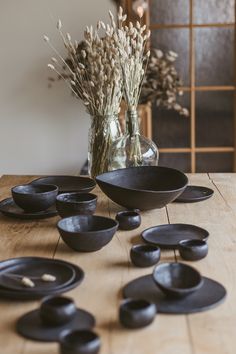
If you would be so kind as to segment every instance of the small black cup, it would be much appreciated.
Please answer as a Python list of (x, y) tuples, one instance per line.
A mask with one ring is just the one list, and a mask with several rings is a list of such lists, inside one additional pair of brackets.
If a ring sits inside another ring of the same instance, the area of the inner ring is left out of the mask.
[(121, 303), (119, 313), (119, 318), (121, 323), (124, 327), (131, 328), (135, 329), (145, 327), (152, 323), (155, 317), (156, 313), (156, 305), (146, 300), (140, 299), (141, 300), (130, 299), (126, 299)]
[(193, 239), (191, 240), (183, 240), (179, 242), (178, 248), (180, 255), (184, 260), (191, 261), (196, 261), (202, 259), (206, 257), (208, 253), (208, 246), (207, 242), (203, 240)]
[(135, 245), (131, 248), (130, 253), (130, 257), (133, 264), (138, 267), (149, 267), (154, 265), (159, 262), (161, 254), (161, 252), (160, 248), (154, 245), (145, 245), (141, 244), (139, 245)]
[(64, 324), (72, 320), (76, 314), (77, 311), (76, 306), (72, 298), (67, 297), (57, 296), (49, 296), (51, 297), (46, 297), (42, 302), (40, 308), (40, 317), (43, 322), (48, 325), (55, 326), (59, 326)]
[(134, 210), (117, 212), (116, 219), (119, 223), (119, 229), (124, 230), (132, 230), (138, 228), (141, 224), (141, 218), (140, 211), (137, 209)]
[(72, 331), (68, 331), (64, 334), (63, 332), (62, 334), (59, 341), (60, 349), (60, 354), (96, 354), (99, 352), (101, 345), (100, 337), (94, 332), (89, 330), (76, 330)]

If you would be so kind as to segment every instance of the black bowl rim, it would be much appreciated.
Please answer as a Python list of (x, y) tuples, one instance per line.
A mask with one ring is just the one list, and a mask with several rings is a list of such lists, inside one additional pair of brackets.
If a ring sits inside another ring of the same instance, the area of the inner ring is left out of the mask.
[[(150, 254), (157, 253), (161, 252), (161, 251), (160, 247), (155, 245), (149, 244), (136, 244), (131, 247), (131, 251), (136, 253), (137, 254)], [(153, 249), (149, 251), (143, 251), (139, 249), (143, 247), (149, 247)]]
[[(181, 240), (178, 245), (180, 247), (178, 248), (185, 249), (191, 249), (200, 247), (201, 248), (207, 246), (208, 246), (207, 243), (206, 239), (201, 239), (203, 240), (197, 239), (184, 239), (186, 240)], [(190, 243), (188, 244), (193, 243), (196, 242), (196, 244), (190, 245), (187, 244)]]
[(101, 343), (100, 337), (97, 333), (90, 329), (73, 330), (69, 329), (62, 332), (59, 338), (59, 344), (70, 349), (74, 347), (71, 342), (67, 340), (69, 336), (73, 334), (74, 333), (79, 333), (81, 334), (86, 333), (91, 334), (93, 338), (86, 343), (81, 344), (80, 346), (82, 349), (82, 347), (86, 348), (92, 345), (93, 344), (97, 344), (95, 345), (100, 346), (100, 341)]
[[(116, 217), (117, 219), (117, 217), (132, 218), (137, 218), (137, 217), (141, 218), (140, 212), (133, 210), (125, 210), (117, 212)], [(125, 215), (129, 213), (133, 213), (135, 215)]]
[[(81, 234), (86, 234), (84, 233), (90, 234), (94, 234), (100, 232), (109, 231), (114, 229), (115, 228), (117, 229), (119, 224), (117, 221), (111, 218), (97, 215), (76, 215), (60, 219), (57, 224), (58, 229), (71, 235), (76, 234), (76, 235)], [(108, 228), (100, 229), (102, 230), (86, 231), (69, 231), (62, 228), (60, 224), (65, 220), (67, 219), (76, 218), (82, 218), (80, 217), (86, 218), (90, 217), (91, 218), (104, 219), (102, 220), (106, 219), (110, 220), (114, 222), (114, 226)]]
[[(92, 193), (88, 193), (72, 192), (68, 192), (66, 193), (62, 193), (57, 196), (56, 201), (61, 202), (59, 203), (70, 204), (85, 204), (90, 203), (96, 201), (97, 201), (98, 198), (97, 195), (96, 195)], [(94, 197), (90, 200), (86, 201), (73, 201), (59, 200), (63, 197), (68, 196), (79, 195), (84, 196), (88, 195)]]
[[(168, 193), (172, 193), (180, 191), (187, 187), (188, 183), (188, 177), (182, 172), (176, 169), (171, 168), (162, 166), (142, 166), (138, 167), (132, 167), (114, 170), (115, 171), (111, 171), (98, 175), (95, 179), (98, 184), (100, 182), (107, 185), (123, 189), (123, 190), (139, 192), (152, 193), (162, 193), (160, 194)], [(105, 175), (115, 173), (115, 172), (123, 170), (139, 169), (142, 168), (153, 168), (164, 169), (170, 171), (177, 172), (177, 173), (182, 175), (185, 179), (185, 184), (181, 187), (176, 189), (166, 190), (164, 191), (139, 189), (130, 188), (116, 185), (114, 183), (110, 183), (102, 180), (101, 177)]]
[(23, 187), (31, 186), (32, 187), (36, 187), (36, 185), (29, 183), (25, 184), (17, 185), (11, 188), (11, 192), (20, 195), (30, 195), (34, 196), (38, 195), (46, 195), (46, 194), (58, 192), (59, 189), (57, 185), (51, 184), (37, 184), (37, 187), (46, 186), (51, 187), (55, 188), (54, 189), (44, 192), (34, 193), (28, 192), (30, 193), (25, 193), (15, 190), (16, 188)]
[[(156, 305), (152, 302), (146, 299), (140, 298), (127, 298), (123, 300), (122, 299), (120, 306), (120, 310), (122, 310), (124, 312), (128, 312), (133, 313), (146, 311), (154, 306), (155, 306), (155, 313), (156, 311)], [(129, 304), (136, 303), (138, 302), (141, 302), (146, 303), (147, 306), (146, 306), (142, 308), (133, 309), (129, 307)]]
[[(203, 283), (203, 278), (199, 271), (192, 267), (184, 263), (176, 262), (163, 262), (165, 263), (158, 264), (154, 269), (152, 275), (154, 281), (157, 285), (158, 286), (160, 285), (162, 288), (167, 290), (168, 291), (172, 291), (177, 292), (181, 294), (189, 293), (189, 292), (198, 290), (202, 285)], [(191, 269), (191, 271), (195, 272), (195, 274), (199, 277), (199, 281), (197, 285), (191, 287), (185, 288), (181, 288), (169, 287), (164, 284), (159, 282), (156, 278), (155, 275), (157, 271), (157, 269), (168, 265), (176, 265), (182, 267)]]
[[(88, 176), (84, 176), (66, 175), (46, 175), (37, 178), (31, 181), (30, 184), (40, 184), (39, 181), (43, 179), (50, 178), (63, 178), (76, 178), (76, 179), (80, 178), (85, 180), (89, 183), (91, 184), (87, 186), (82, 188), (81, 190), (86, 190), (88, 188), (94, 187), (94, 189), (96, 185), (96, 181), (90, 177)], [(46, 183), (41, 183), (44, 184), (48, 184)]]

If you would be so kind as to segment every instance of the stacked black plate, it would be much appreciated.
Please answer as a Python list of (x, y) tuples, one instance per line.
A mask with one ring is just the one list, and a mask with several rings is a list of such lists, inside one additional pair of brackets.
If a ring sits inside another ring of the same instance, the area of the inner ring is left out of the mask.
[[(10, 259), (0, 262), (0, 296), (8, 299), (25, 300), (32, 300), (51, 295), (54, 295), (64, 293), (78, 286), (82, 281), (84, 277), (84, 273), (81, 268), (71, 263), (62, 260), (36, 257), (22, 257)], [(50, 278), (54, 281), (46, 281), (42, 279), (43, 275), (46, 279)], [(28, 283), (30, 281), (34, 284), (31, 288)]]

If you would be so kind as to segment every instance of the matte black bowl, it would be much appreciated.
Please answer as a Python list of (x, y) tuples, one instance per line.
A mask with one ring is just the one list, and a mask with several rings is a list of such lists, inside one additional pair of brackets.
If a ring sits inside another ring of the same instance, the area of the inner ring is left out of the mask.
[(91, 252), (96, 251), (100, 249), (110, 242), (116, 231), (118, 227), (118, 222), (110, 218), (100, 216), (86, 215), (77, 215), (60, 220), (57, 225), (60, 234), (64, 242), (71, 248), (77, 251), (86, 252)]
[(38, 185), (26, 184), (22, 185), (16, 186), (11, 189), (13, 199), (16, 204), (21, 208), (28, 212), (38, 212), (46, 210), (50, 207), (55, 203), (58, 192), (58, 187), (55, 185)]
[(129, 211), (121, 211), (116, 214), (116, 219), (119, 223), (119, 229), (124, 230), (132, 230), (138, 228), (141, 224), (141, 217), (140, 213), (136, 210), (131, 210)]
[(77, 310), (74, 302), (72, 298), (60, 296), (49, 296), (51, 297), (46, 297), (42, 302), (40, 308), (40, 317), (43, 322), (44, 323), (48, 325), (62, 325), (72, 320), (76, 314)]
[(203, 280), (199, 272), (193, 268), (187, 265), (180, 263), (163, 263), (154, 268), (153, 274), (153, 278), (156, 284), (167, 296), (171, 297), (175, 297), (179, 298), (187, 296), (198, 290), (203, 284)]
[(94, 332), (90, 330), (77, 330), (73, 331), (67, 331), (64, 335), (63, 332), (59, 340), (60, 344), (60, 354), (96, 354), (99, 352), (101, 344), (100, 337)]
[(96, 177), (96, 181), (104, 193), (112, 200), (118, 204), (123, 206), (129, 209), (133, 209), (137, 208), (141, 210), (146, 210), (158, 208), (162, 208), (174, 200), (183, 192), (187, 185), (188, 181), (187, 177), (181, 172), (177, 170), (165, 167), (153, 166), (144, 166), (140, 167), (135, 167), (117, 170), (105, 173)]
[(130, 257), (133, 264), (138, 267), (149, 267), (154, 265), (158, 263), (160, 259), (161, 253), (161, 251), (159, 247), (152, 245), (145, 245), (139, 244), (141, 245), (136, 245), (131, 248), (130, 253)]
[(74, 176), (61, 176), (57, 175), (55, 176), (51, 176), (41, 177), (31, 182), (31, 184), (52, 184), (57, 185), (59, 189), (59, 193), (66, 193), (79, 192), (88, 193), (93, 189), (95, 188), (96, 184), (94, 180), (88, 177)]
[(97, 201), (97, 196), (93, 194), (89, 193), (65, 193), (57, 196), (56, 201), (56, 207), (58, 212), (61, 217), (67, 217), (81, 214), (84, 215), (90, 215), (94, 213), (96, 209)]
[(126, 299), (121, 303), (119, 311), (119, 318), (121, 323), (124, 327), (136, 329), (134, 328), (141, 328), (147, 326), (152, 323), (155, 317), (156, 313), (156, 305), (146, 300), (140, 299), (141, 300), (131, 299)]
[(196, 261), (202, 259), (206, 257), (208, 253), (208, 247), (207, 242), (203, 240), (193, 239), (191, 240), (184, 240), (180, 241), (178, 248), (181, 257), (185, 260), (192, 261)]

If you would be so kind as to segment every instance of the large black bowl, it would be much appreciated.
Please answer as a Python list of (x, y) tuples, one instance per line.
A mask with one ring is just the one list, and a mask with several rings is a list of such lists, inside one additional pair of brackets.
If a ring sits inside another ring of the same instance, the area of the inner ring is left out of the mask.
[(118, 222), (110, 218), (100, 216), (88, 215), (78, 215), (66, 218), (60, 220), (57, 225), (59, 232), (64, 242), (71, 248), (77, 251), (84, 252), (91, 252), (96, 251), (100, 249), (110, 242), (118, 227)]
[(137, 208), (141, 210), (146, 210), (158, 208), (162, 208), (177, 198), (185, 189), (188, 183), (186, 175), (179, 171), (171, 168), (155, 166), (143, 166), (141, 167), (133, 167), (125, 169), (121, 169), (114, 171), (102, 174), (96, 177), (96, 181), (104, 193), (112, 200), (118, 204), (126, 207), (127, 208)]

